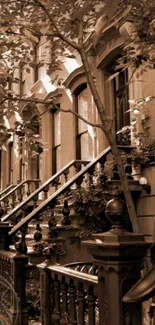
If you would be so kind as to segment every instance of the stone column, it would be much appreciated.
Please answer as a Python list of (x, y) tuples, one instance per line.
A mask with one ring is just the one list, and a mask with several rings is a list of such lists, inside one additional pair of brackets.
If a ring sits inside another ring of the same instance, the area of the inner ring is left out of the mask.
[(93, 235), (93, 240), (85, 241), (84, 244), (87, 248), (89, 253), (92, 255), (94, 264), (98, 266), (98, 289), (99, 311), (99, 325), (142, 325), (141, 304), (130, 305), (121, 301), (124, 295), (141, 276), (140, 272), (143, 267), (143, 261), (146, 251), (150, 244), (145, 242), (143, 234), (135, 234), (127, 232), (121, 227), (120, 222), (123, 217), (125, 205), (123, 201), (116, 197), (107, 203), (106, 215), (113, 225), (111, 230), (106, 233), (97, 234)]

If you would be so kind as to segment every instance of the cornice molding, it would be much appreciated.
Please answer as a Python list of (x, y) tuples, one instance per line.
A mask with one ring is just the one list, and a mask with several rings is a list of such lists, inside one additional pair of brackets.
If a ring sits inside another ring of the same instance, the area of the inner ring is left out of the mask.
[(64, 90), (63, 88), (56, 88), (55, 90), (48, 93), (44, 98), (44, 100), (48, 100), (52, 98), (57, 101), (57, 97), (58, 98), (62, 97)]
[(73, 84), (80, 78), (83, 77), (85, 77), (85, 72), (83, 66), (82, 64), (82, 66), (74, 70), (66, 79), (63, 84), (66, 88), (72, 89)]
[[(47, 92), (43, 83), (42, 80), (39, 79), (36, 83), (34, 83), (30, 90), (31, 94), (33, 94), (37, 93), (44, 94), (44, 97), (46, 93), (47, 95)], [(42, 92), (41, 93), (39, 91), (41, 88)]]

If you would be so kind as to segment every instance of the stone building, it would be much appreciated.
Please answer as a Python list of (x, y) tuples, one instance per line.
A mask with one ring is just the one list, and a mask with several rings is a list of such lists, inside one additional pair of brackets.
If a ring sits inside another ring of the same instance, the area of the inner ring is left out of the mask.
[[(11, 183), (15, 184), (25, 179), (40, 179), (42, 184), (54, 174), (72, 160), (76, 159), (81, 160), (91, 161), (108, 146), (108, 144), (101, 130), (87, 125), (72, 114), (56, 110), (52, 112), (45, 112), (45, 106), (39, 103), (35, 111), (25, 104), (21, 108), (23, 116), (36, 120), (36, 133), (40, 135), (38, 141), (42, 139), (44, 146), (44, 151), (40, 154), (34, 155), (32, 151), (25, 147), (24, 139), (17, 135), (11, 137), (7, 144), (7, 151), (2, 149), (0, 153), (0, 174), (1, 190)], [(25, 71), (21, 66), (19, 70), (15, 72), (21, 81), (19, 87), (12, 85), (12, 89), (18, 93), (42, 99), (50, 99), (53, 95), (57, 95), (56, 104), (63, 109), (70, 109), (95, 123), (99, 122), (99, 117), (92, 98), (91, 92), (88, 86), (83, 68), (79, 56), (75, 59), (66, 59), (59, 76), (63, 80), (60, 86), (54, 86), (51, 82), (52, 77), (47, 76), (45, 68), (43, 67), (32, 69), (30, 74)], [(116, 29), (114, 25), (110, 24), (107, 18), (102, 16), (96, 27), (96, 34), (95, 39), (88, 40), (88, 52), (90, 53), (89, 60), (95, 76), (98, 90), (109, 116), (115, 116), (120, 101), (126, 84), (130, 78), (131, 70), (121, 72), (119, 75), (107, 82), (109, 78), (114, 72), (113, 68), (117, 59), (121, 54), (124, 41), (124, 33)], [(155, 92), (154, 87), (155, 72), (152, 69), (140, 76), (135, 76), (133, 81), (129, 85), (122, 102), (121, 109), (115, 118), (115, 132), (130, 124), (132, 117), (130, 112), (125, 113), (129, 108), (129, 99), (144, 98), (148, 96), (153, 96)], [(154, 196), (155, 192), (154, 171), (154, 167), (144, 168), (143, 173), (151, 186), (151, 195), (149, 195), (143, 190), (137, 201), (137, 212), (141, 230), (147, 237), (152, 235), (154, 227)], [(149, 130), (151, 138), (154, 139), (155, 135), (154, 123), (155, 115), (154, 110), (150, 108)], [(45, 50), (43, 45), (37, 49), (38, 60)], [(138, 130), (142, 133), (142, 119), (138, 115)], [(10, 117), (10, 124), (14, 123), (13, 117)], [(92, 44), (95, 43), (95, 51)]]

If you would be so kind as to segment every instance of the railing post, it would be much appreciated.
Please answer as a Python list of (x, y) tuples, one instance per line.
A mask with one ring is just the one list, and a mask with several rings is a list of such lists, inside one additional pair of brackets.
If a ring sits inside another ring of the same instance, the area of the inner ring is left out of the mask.
[[(13, 282), (14, 290), (15, 294), (17, 295), (12, 294), (11, 304), (11, 308), (10, 312), (12, 316), (12, 324), (16, 322), (21, 325), (28, 325), (28, 316), (26, 306), (26, 266), (28, 263), (28, 258), (27, 256), (22, 254), (20, 250), (20, 243), (18, 243), (14, 246), (16, 246), (16, 251), (18, 252), (14, 256), (12, 260), (12, 272), (11, 270), (12, 275), (11, 277)], [(17, 305), (17, 299), (18, 301), (18, 308)]]
[(144, 242), (144, 236), (140, 234), (135, 234), (127, 232), (119, 224), (124, 214), (124, 202), (116, 197), (108, 202), (106, 210), (106, 215), (113, 225), (111, 230), (109, 232), (93, 235), (94, 240), (84, 242), (88, 249), (88, 251), (93, 257), (94, 264), (98, 266), (98, 290), (99, 312), (99, 325), (126, 325), (130, 324), (135, 325), (142, 325), (141, 305), (140, 303), (131, 305), (123, 302), (122, 299), (125, 294), (140, 277), (140, 272), (143, 267), (143, 260), (147, 249), (151, 244)]
[(13, 227), (9, 225), (9, 222), (0, 222), (0, 250), (8, 250), (8, 248), (9, 250), (10, 240), (8, 236), (8, 233), (11, 229)]
[(51, 324), (50, 315), (50, 307), (51, 309), (50, 302), (50, 298), (49, 300), (50, 294), (50, 276), (51, 278), (50, 271), (46, 266), (46, 262), (45, 261), (45, 266), (41, 265), (40, 270), (40, 285), (41, 289), (40, 296), (41, 314), (41, 324), (44, 325), (49, 325)]
[(48, 267), (53, 264), (52, 257), (52, 256), (54, 253), (53, 249), (46, 247), (44, 251), (44, 256), (45, 254), (46, 258), (45, 262), (42, 263), (37, 266), (39, 268), (40, 276), (40, 290), (41, 288), (40, 295), (41, 317), (41, 324), (44, 325), (48, 325), (52, 324), (52, 318), (51, 311), (53, 307), (54, 299), (54, 289), (52, 285), (51, 273)]

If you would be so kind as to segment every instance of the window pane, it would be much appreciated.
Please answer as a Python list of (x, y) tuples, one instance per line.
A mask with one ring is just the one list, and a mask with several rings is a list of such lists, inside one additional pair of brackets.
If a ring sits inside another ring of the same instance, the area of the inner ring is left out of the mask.
[(54, 115), (54, 146), (60, 145), (61, 139), (61, 123), (60, 116), (60, 112), (56, 112)]
[(61, 168), (61, 146), (60, 146), (56, 148), (56, 172), (60, 170)]
[(89, 145), (88, 141), (89, 137), (88, 133), (85, 133), (81, 135), (81, 160), (88, 160), (89, 158)]
[[(88, 93), (87, 89), (84, 89), (78, 96), (78, 113), (86, 119), (88, 119)], [(87, 124), (82, 121), (83, 120), (78, 119), (78, 132), (79, 134), (85, 131), (87, 131)]]

